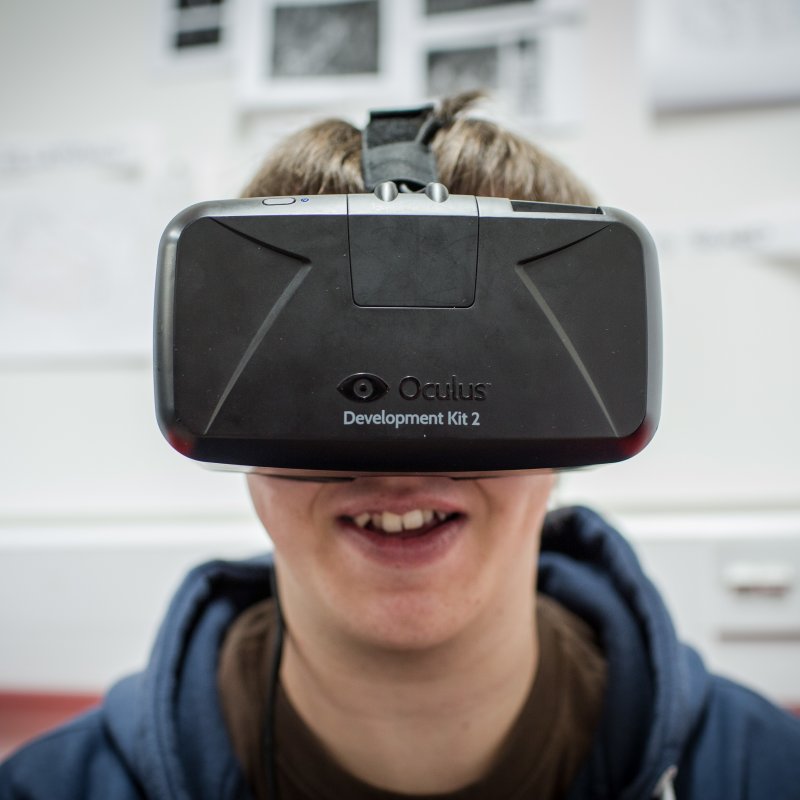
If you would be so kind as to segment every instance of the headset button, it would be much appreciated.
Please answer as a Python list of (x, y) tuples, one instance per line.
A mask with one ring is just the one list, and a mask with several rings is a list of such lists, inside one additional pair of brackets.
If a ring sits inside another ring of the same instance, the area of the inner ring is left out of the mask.
[(296, 201), (295, 197), (281, 196), (275, 197), (269, 197), (262, 200), (263, 204), (268, 206), (283, 205), (289, 205), (295, 203)]
[(449, 195), (448, 189), (443, 184), (436, 182), (431, 182), (426, 185), (424, 192), (432, 201), (439, 203), (444, 202), (448, 199)]
[(378, 184), (374, 189), (374, 193), (377, 198), (385, 202), (390, 202), (396, 199), (399, 193), (397, 185), (392, 181), (385, 181)]

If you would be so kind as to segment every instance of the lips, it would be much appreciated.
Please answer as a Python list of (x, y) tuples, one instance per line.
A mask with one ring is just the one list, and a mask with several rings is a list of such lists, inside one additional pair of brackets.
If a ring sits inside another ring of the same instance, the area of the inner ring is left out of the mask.
[(330, 489), (331, 501), (330, 507), (343, 541), (347, 542), (370, 561), (395, 568), (400, 567), (414, 568), (432, 564), (452, 552), (469, 528), (469, 499), (463, 487), (445, 478), (426, 478), (398, 476), (381, 477), (361, 479)]
[[(461, 513), (442, 514), (430, 509), (434, 516), (425, 522), (425, 509), (413, 509), (401, 514), (385, 511), (369, 512), (369, 520), (364, 522), (363, 512), (358, 516), (359, 525), (355, 517), (340, 517), (340, 530), (356, 549), (372, 561), (393, 567), (414, 568), (432, 564), (445, 556), (461, 538), (467, 518)], [(420, 522), (420, 514), (423, 522), (419, 527), (403, 527), (403, 523), (412, 526)], [(378, 524), (373, 523), (373, 515)]]

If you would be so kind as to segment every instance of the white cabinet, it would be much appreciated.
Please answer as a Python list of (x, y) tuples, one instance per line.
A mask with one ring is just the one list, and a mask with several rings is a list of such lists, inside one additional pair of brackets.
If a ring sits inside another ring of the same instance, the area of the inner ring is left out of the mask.
[(680, 637), (698, 649), (711, 669), (752, 687), (780, 703), (800, 708), (800, 513), (749, 513), (733, 515), (700, 514), (620, 517), (617, 522), (633, 544), (649, 576), (660, 589), (672, 614)]

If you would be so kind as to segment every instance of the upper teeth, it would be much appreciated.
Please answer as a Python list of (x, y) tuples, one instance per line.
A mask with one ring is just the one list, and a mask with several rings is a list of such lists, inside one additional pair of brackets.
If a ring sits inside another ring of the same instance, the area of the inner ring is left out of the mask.
[(439, 521), (443, 521), (448, 515), (446, 512), (429, 509), (415, 509), (401, 514), (397, 514), (387, 511), (370, 513), (364, 512), (353, 518), (358, 527), (365, 527), (371, 522), (373, 527), (390, 533), (399, 532), (403, 530), (413, 530), (418, 529), (429, 523), (436, 517)]

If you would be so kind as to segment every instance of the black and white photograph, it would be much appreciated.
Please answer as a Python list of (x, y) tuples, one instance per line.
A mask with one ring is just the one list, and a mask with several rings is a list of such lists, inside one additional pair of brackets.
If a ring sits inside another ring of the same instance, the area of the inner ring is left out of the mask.
[(276, 77), (300, 77), (338, 75), (376, 74), (379, 70), (379, 4), (377, 0), (354, 0), (349, 2), (306, 4), (286, 3), (274, 7), (272, 23), (274, 33), (272, 50), (269, 54), (269, 72)]
[(240, 0), (236, 5), (236, 49), (238, 61), (239, 99), (242, 109), (309, 107), (334, 102), (360, 101), (371, 98), (374, 103), (387, 94), (411, 96), (415, 81), (409, 76), (408, 55), (414, 30), (415, 5), (386, 0)]
[(436, 50), (429, 51), (427, 55), (427, 93), (435, 97), (472, 89), (496, 89), (498, 85), (501, 54), (498, 45)]
[(427, 15), (445, 14), (449, 13), (494, 8), (502, 6), (511, 6), (530, 5), (538, 0), (425, 0), (425, 11)]
[(530, 19), (532, 14), (541, 19), (553, 20), (583, 14), (585, 7), (585, 0), (419, 0), (421, 9), (426, 19), (431, 23), (446, 22), (453, 20), (479, 20), (490, 23), (497, 19), (509, 20), (515, 17), (519, 20)]
[(478, 0), (426, 0), (424, 20), (418, 26), (422, 49), (421, 59), (425, 94), (432, 98), (472, 89), (484, 89), (503, 112), (532, 125), (555, 128), (573, 127), (581, 122), (583, 101), (581, 90), (580, 65), (583, 60), (583, 47), (585, 6), (581, 0), (520, 0), (516, 2), (482, 2)]
[(227, 66), (230, 62), (230, 27), (229, 12), (233, 0), (160, 0), (157, 25), (158, 47), (158, 60), (162, 66), (180, 70)]
[(541, 110), (541, 90), (542, 68), (540, 61), (541, 51), (536, 36), (530, 36), (515, 41), (498, 44), (448, 49), (433, 49), (427, 52), (427, 94), (434, 97), (475, 89), (482, 89), (502, 97), (518, 113), (528, 116), (539, 114)]

